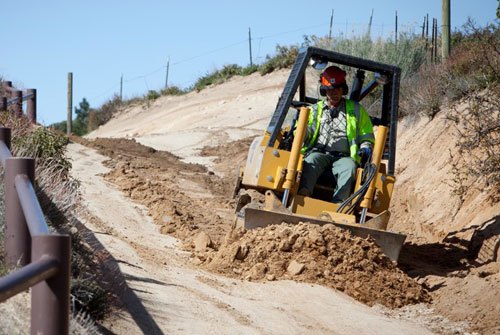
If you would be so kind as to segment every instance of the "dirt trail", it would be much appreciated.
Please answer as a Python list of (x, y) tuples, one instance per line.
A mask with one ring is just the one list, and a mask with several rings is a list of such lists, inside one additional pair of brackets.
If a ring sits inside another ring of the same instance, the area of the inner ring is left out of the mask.
[[(106, 151), (113, 159), (99, 154), (92, 149), (75, 143), (68, 146), (68, 154), (73, 162), (73, 175), (81, 180), (85, 211), (80, 214), (80, 219), (95, 238), (94, 245), (98, 253), (108, 255), (106, 265), (122, 295), (123, 305), (104, 325), (111, 333), (182, 334), (290, 334), (308, 333), (327, 334), (431, 334), (429, 330), (411, 321), (385, 316), (382, 312), (357, 302), (348, 296), (325, 287), (288, 280), (257, 282), (219, 276), (200, 269), (192, 253), (181, 250), (181, 241), (160, 232), (159, 228), (146, 213), (149, 209), (128, 199), (127, 192), (123, 192), (105, 180), (119, 180), (112, 171), (124, 170), (117, 160), (130, 161), (131, 157), (115, 150)], [(190, 224), (183, 230), (182, 215), (177, 215), (168, 225), (179, 228), (173, 233), (180, 237), (193, 235), (200, 230), (200, 225), (216, 229), (217, 221), (215, 203), (225, 204), (218, 195), (203, 187), (190, 189), (192, 202), (205, 202), (202, 220), (189, 222), (199, 222), (198, 228)], [(138, 161), (130, 165), (143, 176), (148, 172), (159, 171), (158, 165), (148, 170), (148, 157), (155, 156), (154, 161), (158, 161), (160, 156), (167, 160), (173, 159), (170, 155), (163, 153), (159, 154), (150, 150), (147, 156), (135, 151)], [(186, 167), (195, 183), (208, 186), (214, 176), (193, 165), (187, 166), (179, 161), (175, 165)], [(176, 169), (160, 170), (167, 184), (181, 193), (173, 175), (179, 173)], [(174, 192), (169, 196), (162, 195), (170, 202), (178, 204), (182, 196)], [(158, 173), (149, 175), (151, 183), (158, 182)], [(138, 194), (136, 188), (128, 188), (131, 195)], [(126, 178), (122, 176), (124, 180), (141, 179), (136, 177)], [(113, 170), (103, 165), (114, 166)], [(127, 146), (134, 146), (128, 140)]]

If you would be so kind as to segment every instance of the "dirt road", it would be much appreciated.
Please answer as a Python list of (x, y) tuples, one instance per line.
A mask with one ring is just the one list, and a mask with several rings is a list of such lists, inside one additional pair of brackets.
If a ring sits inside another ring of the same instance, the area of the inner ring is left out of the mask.
[[(111, 277), (122, 295), (123, 309), (117, 310), (113, 317), (106, 321), (106, 326), (112, 333), (180, 334), (297, 334), (306, 332), (320, 334), (425, 334), (431, 332), (415, 322), (387, 317), (380, 310), (371, 308), (327, 287), (288, 280), (257, 282), (221, 276), (200, 269), (197, 265), (198, 261), (190, 252), (183, 250), (181, 240), (160, 232), (161, 227), (154, 224), (154, 218), (147, 215), (148, 209), (127, 197), (127, 192), (123, 192), (105, 179), (114, 178), (123, 190), (126, 182), (120, 183), (117, 171), (126, 171), (127, 167), (141, 174), (148, 164), (147, 158), (134, 151), (137, 161), (126, 163), (130, 158), (121, 153), (117, 154), (118, 161), (99, 154), (94, 150), (75, 143), (69, 146), (68, 153), (73, 162), (73, 173), (82, 183), (82, 193), (86, 210), (80, 213), (80, 219), (86, 227), (79, 227), (95, 236), (93, 243), (97, 253), (102, 254)], [(179, 176), (175, 182), (172, 175), (176, 169), (162, 171), (166, 184), (170, 184), (171, 190), (163, 195), (171, 206), (177, 205), (178, 219), (169, 218), (167, 226), (177, 228), (171, 233), (183, 239), (199, 229), (191, 226), (180, 228), (186, 215), (205, 227), (217, 225), (230, 212), (218, 191), (226, 187), (210, 180), (215, 176), (206, 172), (200, 166), (184, 166), (187, 176)], [(188, 193), (192, 206), (182, 202), (187, 195), (179, 195), (180, 185)], [(136, 178), (148, 189), (160, 180), (146, 181)], [(186, 206), (194, 210), (199, 205), (201, 210), (182, 213)], [(129, 192), (132, 197), (137, 188), (130, 187)], [(166, 161), (174, 158), (162, 152)], [(224, 206), (221, 210), (216, 210), (214, 203)], [(126, 178), (122, 179), (132, 182), (135, 178)], [(143, 164), (142, 170), (134, 164)], [(104, 165), (114, 166), (113, 171)], [(205, 186), (216, 185), (212, 190)], [(160, 154), (151, 152), (152, 156)]]

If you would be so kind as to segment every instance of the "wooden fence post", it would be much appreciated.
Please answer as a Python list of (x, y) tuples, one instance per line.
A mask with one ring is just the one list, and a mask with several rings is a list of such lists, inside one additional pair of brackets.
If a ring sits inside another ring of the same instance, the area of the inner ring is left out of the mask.
[(9, 98), (13, 95), (11, 95), (12, 86), (12, 82), (10, 81), (4, 81), (3, 84), (4, 90), (7, 98)]
[(20, 90), (16, 90), (12, 91), (12, 98), (16, 98), (17, 99), (15, 102), (13, 106), (13, 112), (14, 116), (19, 117), (21, 117), (23, 113), (22, 106), (23, 101), (22, 100), (23, 96), (23, 92)]
[(2, 111), (6, 111), (7, 109), (7, 98), (5, 97), (0, 97), (0, 112)]
[(44, 258), (51, 258), (57, 260), (59, 268), (58, 272), (52, 277), (33, 286), (31, 300), (31, 334), (44, 334), (65, 335), (69, 333), (70, 273), (71, 240), (69, 235), (39, 235), (32, 237), (33, 243), (33, 249), (32, 258), (34, 262)]
[(5, 225), (5, 235), (6, 263), (11, 266), (18, 264), (22, 266), (30, 263), (31, 245), (31, 239), (26, 221), (15, 186), (15, 179), (18, 174), (26, 174), (33, 184), (35, 177), (35, 160), (32, 158), (20, 158), (14, 157), (5, 159), (5, 216), (6, 220)]
[(37, 100), (37, 93), (36, 89), (27, 89), (27, 94), (28, 98), (26, 108), (26, 112), (28, 119), (31, 123), (36, 124), (36, 122), (37, 114), (36, 116), (37, 111), (36, 102), (37, 104), (36, 98)]

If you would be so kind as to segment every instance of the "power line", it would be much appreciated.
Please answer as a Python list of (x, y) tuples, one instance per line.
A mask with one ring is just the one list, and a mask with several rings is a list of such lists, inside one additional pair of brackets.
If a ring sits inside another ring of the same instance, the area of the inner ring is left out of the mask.
[[(250, 40), (259, 40), (258, 49), (256, 59), (260, 59), (265, 58), (260, 56), (262, 41), (268, 39), (300, 31), (305, 31), (313, 28), (324, 27), (329, 27), (332, 23), (336, 26), (343, 26), (345, 23), (327, 22), (323, 22), (318, 24), (312, 25), (268, 35), (252, 38)], [(250, 39), (245, 39), (224, 46), (219, 48), (213, 49), (194, 56), (177, 61), (178, 62), (169, 63), (169, 67), (175, 66), (184, 63), (230, 48), (244, 43), (248, 43)], [(123, 81), (125, 83), (131, 82), (140, 79), (144, 79), (161, 71), (163, 72), (166, 66), (162, 66), (152, 71), (142, 75), (139, 75)], [(97, 99), (117, 88), (120, 84), (116, 84), (99, 94), (93, 97), (92, 99)], [(366, 23), (349, 22), (349, 26), (366, 26)], [(379, 26), (383, 28), (385, 24), (372, 24), (372, 26)], [(414, 25), (405, 25), (409, 28), (414, 28)], [(146, 87), (148, 88), (147, 82), (145, 82)], [(192, 82), (191, 80), (186, 82)]]
[(202, 54), (197, 55), (183, 60), (172, 63), (172, 66), (187, 62), (204, 56), (223, 50), (227, 49), (234, 46), (247, 42), (247, 39), (240, 41), (220, 48), (209, 51)]

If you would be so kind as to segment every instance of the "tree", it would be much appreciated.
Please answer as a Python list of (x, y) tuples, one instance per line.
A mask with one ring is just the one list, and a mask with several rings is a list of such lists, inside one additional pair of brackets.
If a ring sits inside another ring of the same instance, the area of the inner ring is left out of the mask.
[(89, 102), (84, 97), (83, 100), (79, 103), (79, 107), (75, 107), (75, 110), (76, 118), (73, 123), (73, 133), (76, 135), (81, 136), (85, 135), (88, 131), (88, 126), (87, 128), (89, 114), (91, 110)]

